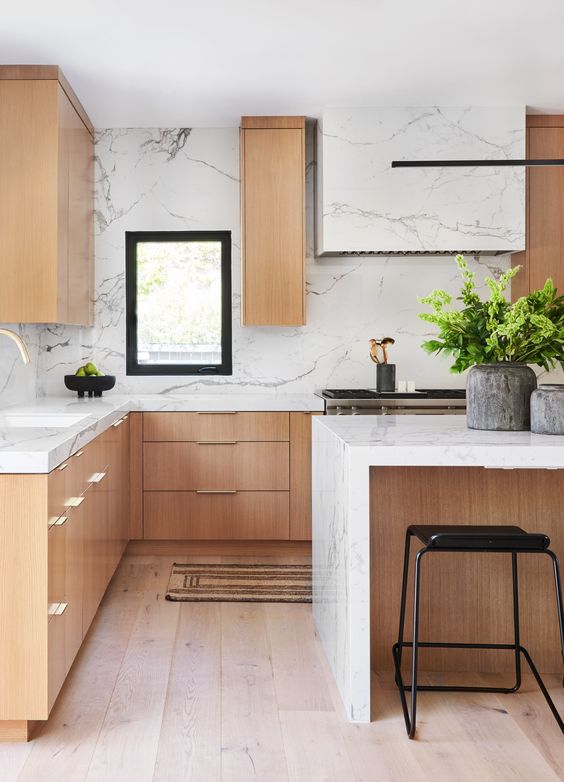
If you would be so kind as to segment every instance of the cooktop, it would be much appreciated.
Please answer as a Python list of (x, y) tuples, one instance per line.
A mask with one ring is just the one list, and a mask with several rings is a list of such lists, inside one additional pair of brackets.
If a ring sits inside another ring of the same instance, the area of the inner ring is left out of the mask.
[(466, 399), (466, 389), (418, 389), (414, 392), (381, 392), (369, 389), (325, 389), (321, 391), (321, 396), (327, 399), (416, 399)]

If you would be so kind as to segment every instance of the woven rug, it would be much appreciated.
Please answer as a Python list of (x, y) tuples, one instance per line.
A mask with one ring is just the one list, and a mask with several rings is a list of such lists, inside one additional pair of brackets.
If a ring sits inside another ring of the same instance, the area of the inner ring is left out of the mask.
[(312, 573), (310, 565), (218, 564), (183, 564), (173, 563), (166, 595), (166, 600), (177, 601), (250, 602), (311, 603)]

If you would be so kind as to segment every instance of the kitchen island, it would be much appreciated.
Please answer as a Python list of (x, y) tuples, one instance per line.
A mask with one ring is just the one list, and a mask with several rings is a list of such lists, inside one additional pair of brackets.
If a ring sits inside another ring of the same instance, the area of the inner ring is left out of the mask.
[[(349, 719), (358, 723), (378, 719), (378, 703), (371, 703), (370, 684), (371, 670), (392, 670), (391, 646), (396, 640), (405, 531), (410, 523), (519, 525), (526, 530), (547, 532), (557, 555), (564, 555), (564, 437), (534, 435), (529, 432), (496, 432), (468, 430), (464, 416), (338, 416), (313, 419), (313, 608), (316, 625)], [(422, 584), (422, 640), (446, 641), (511, 642), (510, 556), (499, 554), (457, 554), (427, 559)], [(562, 664), (549, 558), (523, 555), (520, 570), (522, 638), (542, 672), (561, 672)], [(426, 650), (421, 656), (422, 671), (465, 671), (504, 672), (512, 667), (511, 652)]]

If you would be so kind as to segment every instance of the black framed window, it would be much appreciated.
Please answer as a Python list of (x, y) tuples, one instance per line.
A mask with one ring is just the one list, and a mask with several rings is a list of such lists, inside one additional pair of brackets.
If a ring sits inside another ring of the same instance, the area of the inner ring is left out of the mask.
[(127, 375), (232, 375), (231, 292), (231, 233), (227, 231), (144, 231), (126, 233), (126, 273)]

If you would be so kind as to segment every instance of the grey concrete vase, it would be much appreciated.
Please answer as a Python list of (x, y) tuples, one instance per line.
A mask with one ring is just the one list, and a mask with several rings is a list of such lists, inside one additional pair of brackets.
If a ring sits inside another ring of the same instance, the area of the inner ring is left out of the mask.
[(538, 434), (564, 435), (564, 384), (541, 384), (533, 393), (531, 397), (531, 431)]
[(537, 385), (536, 376), (532, 369), (525, 364), (505, 363), (476, 365), (470, 369), (467, 379), (467, 424), (469, 428), (483, 430), (516, 431), (528, 430), (530, 426), (530, 398)]

